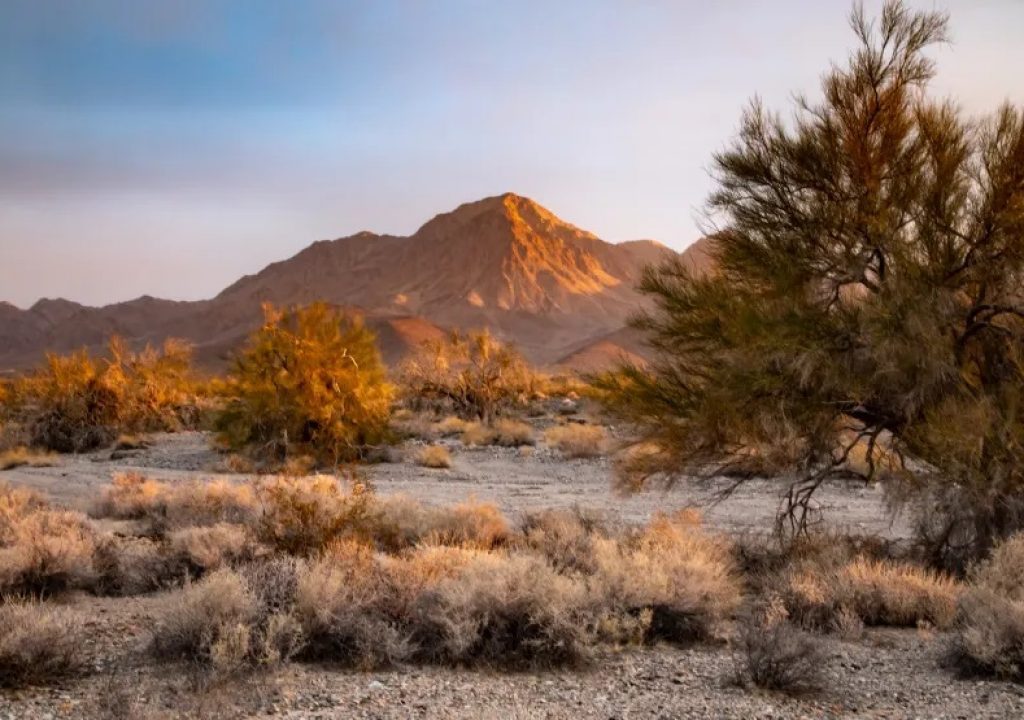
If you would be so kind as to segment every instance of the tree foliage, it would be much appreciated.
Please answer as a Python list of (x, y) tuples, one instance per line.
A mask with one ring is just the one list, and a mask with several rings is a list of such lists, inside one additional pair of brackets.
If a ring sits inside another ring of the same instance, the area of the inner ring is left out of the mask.
[(888, 2), (877, 20), (869, 21), (858, 6), (850, 19), (860, 44), (844, 67), (835, 66), (823, 77), (821, 101), (797, 97), (792, 118), (784, 119), (755, 100), (742, 117), (739, 136), (713, 160), (717, 188), (707, 204), (715, 271), (699, 278), (675, 261), (648, 270), (640, 286), (654, 301), (654, 309), (637, 320), (662, 356), (649, 371), (629, 367), (599, 383), (609, 403), (641, 428), (649, 451), (635, 454), (630, 477), (638, 483), (685, 473), (785, 474), (792, 478), (780, 513), (781, 529), (797, 534), (807, 529), (811, 496), (822, 483), (837, 476), (885, 477), (897, 500), (931, 510), (919, 516), (922, 535), (940, 562), (954, 564), (988, 550), (996, 539), (1024, 525), (1024, 290), (1024, 112), (1008, 104), (983, 120), (969, 119), (953, 102), (933, 100), (926, 91), (935, 69), (925, 50), (947, 40), (947, 17)]
[(536, 389), (538, 379), (522, 355), (513, 347), (497, 340), (486, 330), (466, 334), (455, 331), (443, 340), (426, 342), (400, 367), (400, 381), (409, 399), (417, 403), (433, 403), (464, 417), (481, 419), (488, 422), (504, 409), (525, 403)]
[(332, 464), (361, 458), (368, 446), (381, 440), (385, 433), (393, 393), (373, 335), (358, 316), (348, 316), (320, 302), (284, 311), (265, 305), (265, 323), (251, 338), (246, 348), (237, 356), (226, 386), (228, 401), (216, 424), (222, 438), (230, 447), (251, 449), (257, 456), (284, 460), (289, 453), (308, 454)]

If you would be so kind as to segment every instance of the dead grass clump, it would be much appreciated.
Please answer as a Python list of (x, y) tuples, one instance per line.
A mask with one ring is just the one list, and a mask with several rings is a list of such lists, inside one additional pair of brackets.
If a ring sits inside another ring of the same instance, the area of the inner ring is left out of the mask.
[(257, 485), (245, 482), (235, 482), (217, 479), (175, 485), (166, 510), (168, 524), (172, 527), (185, 527), (193, 525), (211, 525), (223, 522), (241, 524), (252, 524), (261, 511)]
[(85, 516), (75, 512), (49, 509), (41, 498), (35, 493), (0, 487), (0, 595), (19, 593), (41, 594), (88, 586), (94, 577), (92, 560), (96, 545), (96, 534)]
[(434, 544), (483, 549), (491, 549), (505, 544), (511, 536), (511, 529), (507, 520), (495, 504), (489, 503), (482, 503), (471, 500), (435, 512), (424, 539), (429, 543)]
[(990, 558), (971, 572), (971, 583), (961, 598), (950, 650), (951, 660), (964, 672), (970, 674), (991, 675), (1008, 680), (1024, 681), (1024, 533), (1018, 533), (995, 548)]
[(428, 442), (433, 442), (440, 435), (431, 415), (426, 414), (414, 413), (406, 409), (401, 409), (392, 416), (391, 427), (400, 437), (415, 438)]
[(320, 475), (300, 478), (276, 478), (259, 485), (258, 498), (262, 511), (256, 523), (257, 536), (261, 541), (275, 549), (295, 555), (309, 555), (320, 551), (329, 544), (344, 537), (366, 536), (371, 525), (372, 493), (361, 483), (354, 479), (343, 481), (334, 476)]
[(471, 446), (498, 445), (504, 447), (517, 447), (534, 445), (535, 441), (532, 427), (526, 423), (505, 418), (498, 420), (490, 426), (474, 422), (467, 423), (462, 433), (461, 439), (464, 445)]
[(957, 602), (962, 590), (961, 585), (948, 576), (906, 563), (883, 560), (871, 560), (859, 557), (849, 562), (835, 565), (811, 563), (799, 563), (784, 574), (779, 592), (791, 616), (804, 627), (823, 630), (839, 630), (848, 623), (851, 615), (868, 625), (911, 627), (927, 624), (942, 629), (949, 627), (955, 618)]
[(103, 488), (100, 498), (94, 505), (91, 512), (95, 517), (124, 519), (139, 519), (166, 514), (166, 507), (171, 488), (165, 483), (151, 479), (135, 472), (114, 473), (111, 483)]
[(643, 635), (646, 640), (662, 639), (674, 642), (686, 642), (712, 637), (740, 603), (742, 589), (729, 544), (704, 532), (697, 513), (684, 512), (671, 516), (658, 516), (639, 534), (618, 540), (599, 538), (593, 540), (596, 571), (591, 580), (594, 597), (600, 597), (606, 613), (618, 624), (617, 618), (641, 618), (645, 620)]
[(607, 439), (604, 428), (594, 425), (586, 425), (574, 423), (552, 427), (545, 432), (545, 442), (556, 449), (568, 458), (583, 458), (600, 456), (606, 451)]
[(87, 662), (82, 635), (82, 624), (78, 618), (65, 610), (41, 602), (8, 601), (0, 605), (0, 686), (7, 687), (41, 684), (82, 671)]
[(34, 450), (24, 446), (20, 446), (0, 453), (0, 470), (8, 470), (23, 466), (34, 467), (50, 467), (57, 463), (56, 457), (51, 453)]
[(8, 533), (13, 532), (12, 528), (24, 515), (33, 511), (48, 508), (48, 502), (43, 495), (32, 489), (20, 486), (13, 486), (0, 481), (0, 542)]
[(452, 459), (448, 449), (441, 445), (429, 445), (420, 450), (416, 456), (416, 461), (419, 466), (436, 469), (446, 469), (451, 467), (452, 463)]
[(742, 684), (751, 683), (758, 687), (795, 694), (820, 689), (823, 679), (823, 668), (828, 657), (821, 640), (791, 623), (781, 601), (777, 598), (765, 607), (756, 609), (745, 616), (740, 629), (739, 652), (736, 663), (737, 680)]
[(260, 597), (250, 586), (245, 577), (232, 570), (222, 568), (197, 583), (186, 586), (169, 601), (154, 630), (150, 646), (151, 653), (158, 658), (186, 660), (205, 670), (218, 674), (230, 674), (255, 667), (275, 664), (288, 659), (300, 648), (301, 632), (290, 615), (277, 612), (267, 613), (261, 605)]

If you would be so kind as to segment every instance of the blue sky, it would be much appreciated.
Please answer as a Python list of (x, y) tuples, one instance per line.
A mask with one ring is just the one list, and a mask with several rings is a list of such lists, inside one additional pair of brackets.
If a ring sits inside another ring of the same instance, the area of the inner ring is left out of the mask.
[[(62, 296), (96, 305), (146, 294), (175, 298), (207, 298), (243, 274), (290, 255), (315, 240), (343, 236), (362, 229), (407, 235), (435, 213), (506, 189), (531, 196), (565, 219), (613, 241), (652, 237), (680, 250), (697, 237), (696, 216), (710, 187), (707, 170), (711, 154), (733, 135), (742, 106), (757, 92), (773, 107), (784, 109), (793, 90), (813, 93), (830, 60), (841, 61), (852, 44), (846, 0), (577, 0), (501, 2), (478, 0), (273, 0), (0, 0), (0, 297), (25, 307), (40, 297)], [(956, 96), (968, 112), (984, 113), (1006, 99), (1024, 104), (1024, 3), (1020, 0), (920, 0), (912, 5), (951, 11), (954, 45), (937, 50), (937, 92)]]

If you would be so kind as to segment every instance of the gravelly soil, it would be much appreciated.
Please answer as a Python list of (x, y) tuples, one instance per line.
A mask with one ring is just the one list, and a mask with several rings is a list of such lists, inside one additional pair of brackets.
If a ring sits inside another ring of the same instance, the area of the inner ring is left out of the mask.
[(60, 686), (0, 694), (0, 718), (63, 718), (100, 717), (104, 696), (120, 713), (105, 717), (140, 718), (177, 717), (186, 710), (196, 717), (335, 718), (545, 718), (553, 720), (671, 718), (1024, 718), (1024, 688), (1010, 683), (961, 679), (940, 668), (943, 637), (910, 630), (870, 630), (858, 642), (831, 641), (823, 691), (797, 698), (739, 687), (734, 682), (734, 653), (725, 645), (678, 648), (666, 646), (599, 651), (586, 667), (575, 669), (520, 674), (414, 666), (382, 672), (364, 672), (327, 666), (295, 664), (273, 675), (197, 691), (183, 668), (153, 664), (142, 655), (147, 632), (166, 598), (159, 595), (134, 599), (80, 598), (74, 604), (92, 616), (90, 649), (96, 657), (93, 675)]
[[(586, 668), (522, 674), (416, 667), (374, 673), (296, 663), (275, 675), (199, 691), (189, 682), (187, 669), (156, 666), (141, 651), (165, 597), (156, 595), (129, 599), (80, 597), (67, 600), (90, 618), (89, 649), (95, 657), (93, 674), (60, 686), (0, 693), (0, 718), (65, 718), (97, 716), (104, 696), (116, 713), (107, 717), (176, 717), (186, 710), (196, 717), (376, 718), (546, 718), (559, 719), (706, 718), (1024, 718), (1024, 688), (1010, 683), (960, 678), (940, 666), (945, 637), (911, 630), (870, 630), (858, 642), (831, 641), (824, 690), (799, 698), (738, 687), (733, 683), (734, 653), (727, 645), (601, 650)], [(366, 471), (379, 493), (401, 492), (429, 502), (450, 503), (470, 497), (497, 502), (511, 516), (531, 508), (578, 505), (596, 509), (625, 522), (641, 521), (653, 512), (699, 503), (711, 490), (688, 482), (671, 491), (622, 498), (610, 492), (610, 469), (605, 459), (566, 461), (542, 446), (527, 456), (514, 449), (462, 449), (453, 444), (454, 468), (430, 471), (406, 462), (376, 465)], [(133, 469), (170, 481), (212, 476), (218, 459), (201, 433), (160, 436), (151, 448), (111, 461), (109, 451), (65, 458), (51, 468), (22, 468), (0, 473), (0, 481), (29, 485), (47, 491), (56, 501), (83, 508), (114, 471)], [(899, 537), (905, 535), (905, 526), (888, 522), (880, 489), (840, 485), (826, 490), (821, 499), (826, 519), (838, 527)], [(766, 527), (777, 506), (777, 485), (757, 481), (705, 513), (708, 526), (732, 533)]]
[[(422, 468), (410, 462), (382, 463), (366, 467), (365, 474), (379, 492), (404, 494), (434, 504), (450, 504), (470, 498), (497, 503), (511, 518), (534, 509), (577, 506), (606, 513), (610, 519), (633, 523), (645, 521), (653, 513), (694, 505), (702, 508), (707, 526), (733, 533), (769, 528), (778, 505), (779, 483), (752, 479), (721, 504), (709, 505), (724, 482), (710, 484), (682, 481), (672, 490), (648, 492), (624, 496), (613, 491), (611, 466), (607, 458), (565, 460), (555, 451), (540, 445), (525, 452), (512, 448), (483, 447), (465, 448), (457, 440), (444, 440), (454, 459), (453, 468), (440, 470)], [(0, 480), (29, 485), (49, 493), (56, 501), (84, 508), (114, 472), (133, 470), (167, 481), (214, 477), (221, 460), (204, 434), (194, 432), (154, 436), (154, 445), (141, 451), (122, 453), (113, 461), (109, 450), (74, 456), (63, 456), (53, 468), (20, 468), (0, 473)], [(824, 487), (817, 496), (825, 521), (840, 530), (904, 538), (908, 529), (898, 518), (894, 523), (885, 509), (882, 489), (850, 483)], [(415, 453), (415, 442), (403, 449), (406, 456)]]

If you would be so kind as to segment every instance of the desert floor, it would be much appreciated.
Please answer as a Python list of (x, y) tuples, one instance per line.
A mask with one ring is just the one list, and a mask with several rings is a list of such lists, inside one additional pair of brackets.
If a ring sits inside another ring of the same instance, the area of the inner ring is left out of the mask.
[[(296, 663), (271, 676), (257, 676), (223, 687), (197, 689), (188, 668), (172, 668), (149, 661), (141, 649), (166, 597), (159, 594), (130, 598), (71, 597), (64, 600), (89, 613), (96, 673), (55, 686), (0, 694), (0, 718), (173, 717), (186, 710), (199, 717), (374, 718), (810, 718), (1024, 718), (1024, 687), (1010, 683), (961, 678), (941, 666), (945, 637), (929, 631), (870, 629), (856, 642), (831, 640), (825, 689), (800, 698), (738, 687), (733, 681), (734, 655), (728, 645), (603, 650), (584, 668), (523, 674), (424, 667), (367, 672)], [(607, 459), (565, 460), (542, 444), (528, 454), (509, 448), (465, 448), (452, 439), (453, 468), (429, 471), (401, 458), (415, 451), (415, 440), (397, 452), (396, 462), (372, 465), (364, 472), (379, 493), (402, 493), (427, 502), (448, 504), (469, 498), (495, 502), (513, 519), (527, 509), (574, 506), (600, 511), (613, 521), (641, 522), (654, 512), (701, 505), (708, 527), (739, 536), (768, 529), (778, 503), (778, 485), (753, 481), (721, 504), (706, 506), (717, 487), (689, 482), (670, 490), (623, 497), (611, 491), (611, 470)], [(148, 449), (112, 455), (110, 450), (62, 458), (51, 468), (20, 468), (0, 473), (0, 481), (28, 485), (48, 493), (55, 502), (83, 509), (115, 472), (134, 470), (159, 479), (185, 481), (216, 476), (220, 458), (202, 433), (159, 435)], [(825, 519), (838, 529), (899, 539), (908, 533), (905, 524), (888, 516), (881, 489), (848, 485), (827, 488), (820, 497)]]

